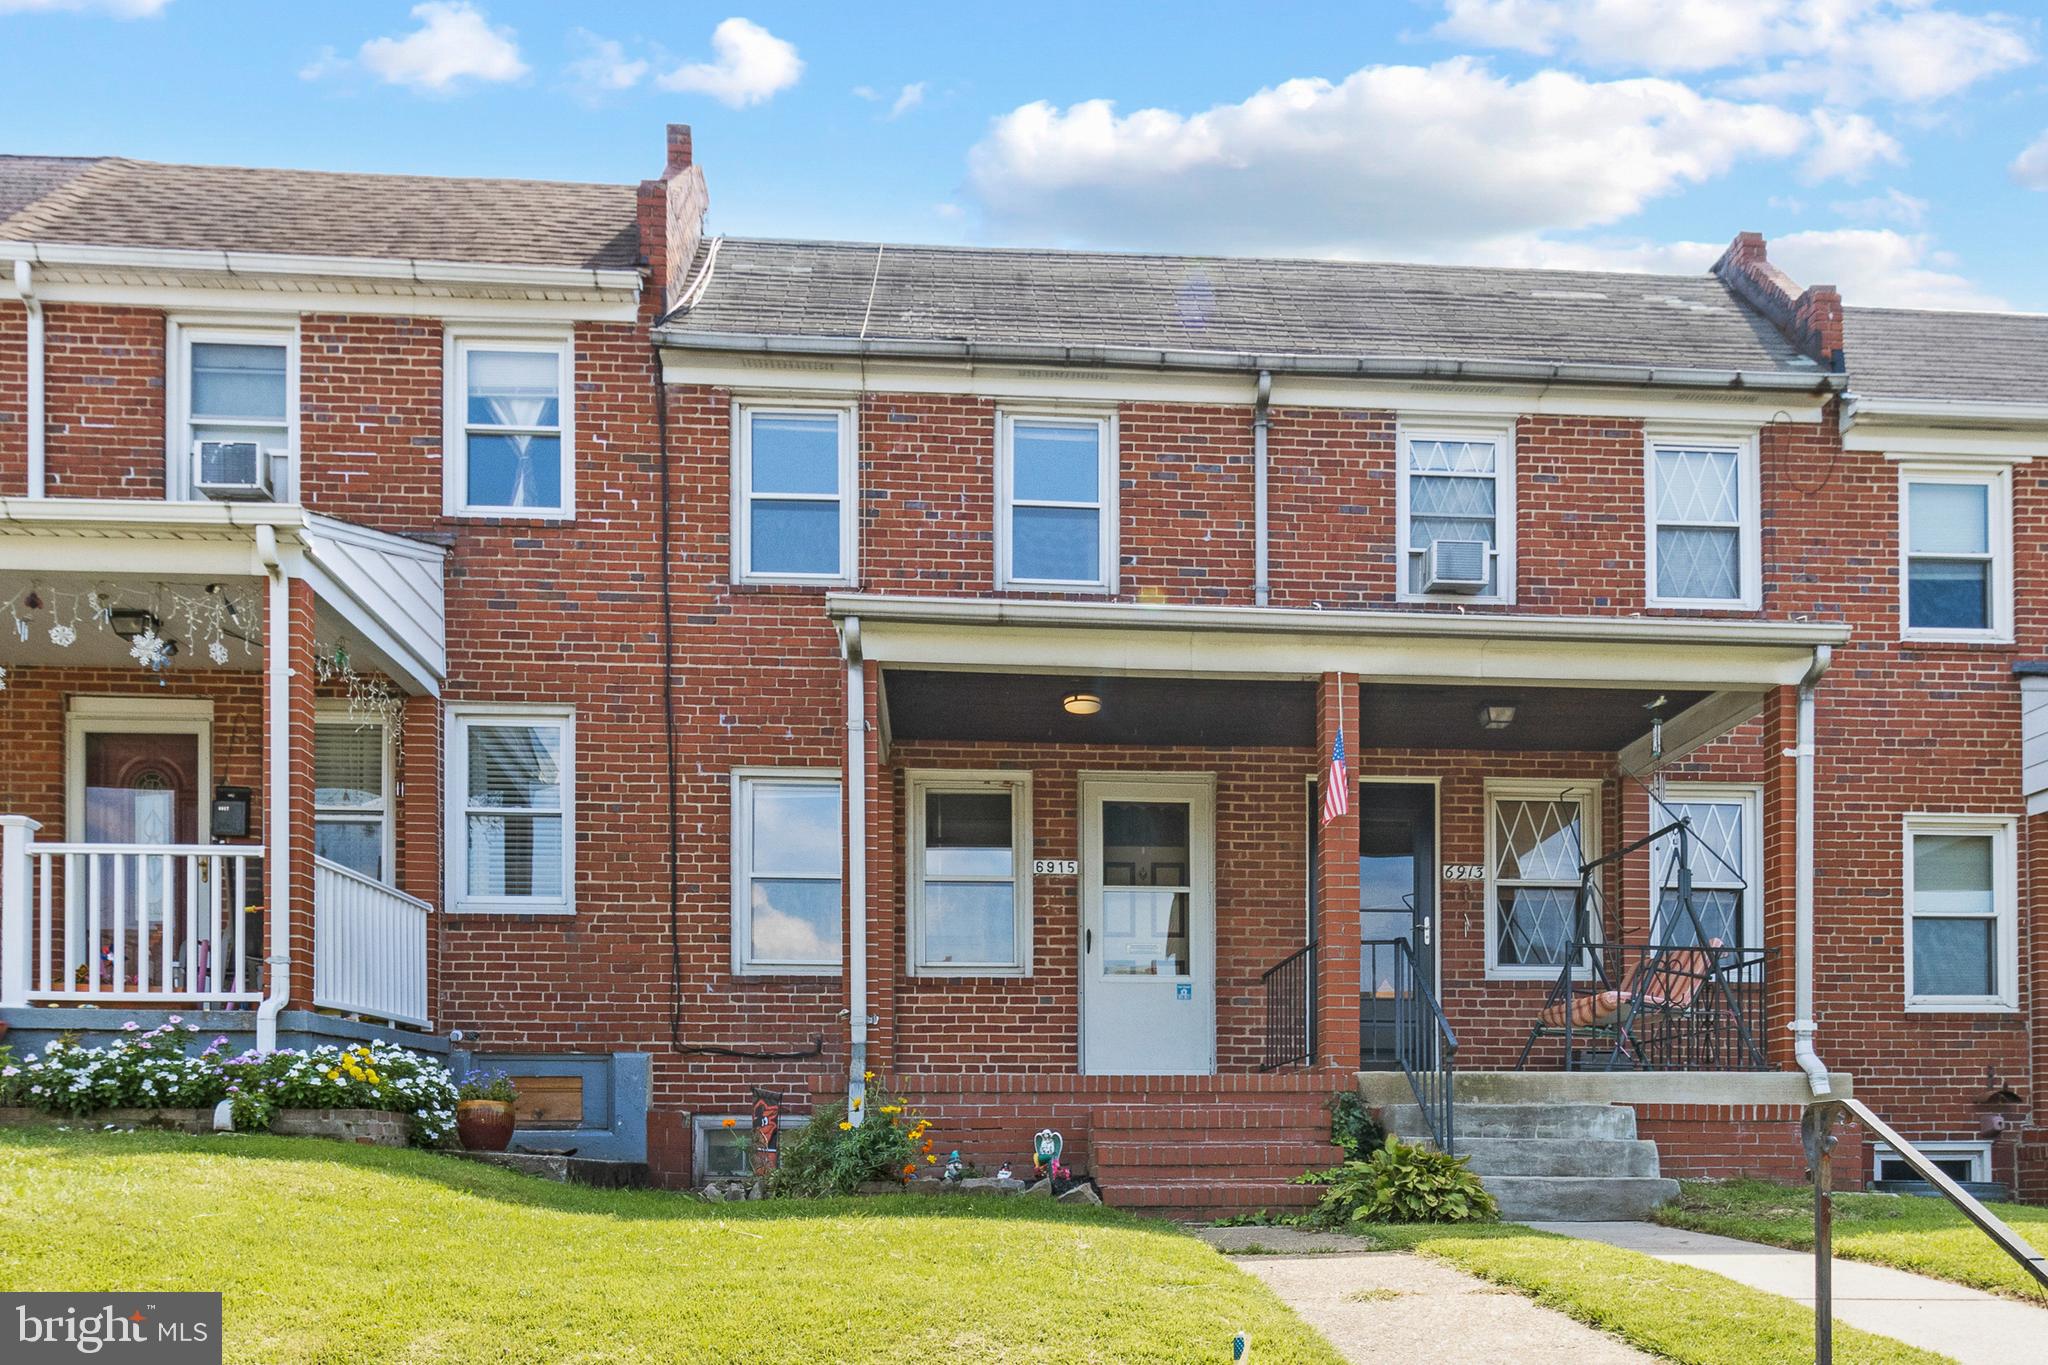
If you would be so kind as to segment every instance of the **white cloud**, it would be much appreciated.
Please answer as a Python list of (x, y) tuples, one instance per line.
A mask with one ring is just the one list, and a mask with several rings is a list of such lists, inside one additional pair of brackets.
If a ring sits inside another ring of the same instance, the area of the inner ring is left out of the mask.
[(586, 54), (570, 63), (567, 70), (572, 83), (588, 94), (597, 95), (631, 89), (641, 81), (651, 66), (647, 59), (629, 57), (622, 43), (581, 28), (572, 31), (572, 39)]
[(1931, 206), (1927, 200), (1910, 195), (1894, 187), (1888, 189), (1882, 194), (1855, 201), (1839, 201), (1830, 205), (1831, 210), (1842, 217), (1859, 220), (1889, 220), (1907, 227), (1916, 227), (1923, 223)]
[(1877, 162), (1902, 164), (1906, 158), (1900, 144), (1864, 115), (1852, 113), (1842, 114), (1821, 108), (1811, 114), (1817, 141), (1801, 167), (1801, 177), (1810, 182), (1839, 178), (1854, 182), (1865, 178)]
[(794, 46), (747, 19), (735, 17), (724, 20), (714, 29), (711, 40), (716, 61), (686, 64), (658, 78), (663, 89), (707, 94), (735, 109), (761, 103), (797, 82), (805, 66)]
[(2020, 21), (2002, 14), (1966, 15), (1942, 9), (1934, 0), (1444, 0), (1445, 18), (1434, 31), (1438, 37), (1548, 56), (1561, 56), (1596, 66), (1665, 73), (1749, 70), (1733, 77), (1726, 93), (1752, 99), (1804, 95), (1843, 105), (1879, 100), (1919, 103), (1944, 98), (1984, 78), (2031, 62), (2033, 52)]
[(1148, 108), (1120, 116), (1108, 100), (1087, 101), (1063, 109), (1038, 101), (1000, 116), (970, 154), (970, 182), (994, 224), (1008, 231), (1089, 243), (1355, 255), (1392, 252), (1442, 254), (1467, 244), (1616, 222), (1660, 196), (1717, 177), (1745, 158), (1790, 156), (1805, 147), (1815, 132), (1807, 120), (1776, 107), (1708, 98), (1680, 83), (1657, 79), (1594, 82), (1556, 71), (1510, 81), (1470, 58), (1457, 58), (1428, 67), (1368, 67), (1340, 81), (1294, 80), (1194, 115)]
[(427, 0), (409, 11), (421, 26), (402, 36), (373, 38), (362, 45), (356, 58), (361, 67), (384, 82), (429, 91), (445, 91), (466, 80), (501, 82), (516, 80), (528, 74), (512, 28), (492, 26), (483, 12), (464, 0)]
[(2048, 130), (2041, 135), (2011, 163), (2010, 172), (2018, 184), (2030, 189), (2048, 191)]
[(2004, 298), (1984, 290), (1953, 269), (1954, 258), (1935, 248), (1927, 236), (1886, 229), (1849, 228), (1792, 233), (1769, 240), (1771, 261), (1800, 284), (1829, 283), (1838, 287), (1846, 304), (1923, 308), (2003, 310), (2011, 306)]
[(924, 100), (928, 83), (921, 81), (904, 85), (894, 101), (888, 115), (891, 120), (897, 118), (922, 104)]
[(170, 0), (0, 0), (0, 14), (14, 13), (91, 12), (104, 13), (114, 18), (127, 19), (155, 17), (168, 7)]

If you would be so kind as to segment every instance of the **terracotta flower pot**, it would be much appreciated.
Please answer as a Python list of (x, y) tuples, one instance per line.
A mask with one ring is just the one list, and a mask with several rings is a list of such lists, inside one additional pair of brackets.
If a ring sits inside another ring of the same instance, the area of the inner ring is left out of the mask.
[(508, 1147), (514, 1128), (513, 1106), (510, 1102), (485, 1099), (459, 1100), (456, 1107), (456, 1124), (459, 1139), (466, 1150), (502, 1152)]

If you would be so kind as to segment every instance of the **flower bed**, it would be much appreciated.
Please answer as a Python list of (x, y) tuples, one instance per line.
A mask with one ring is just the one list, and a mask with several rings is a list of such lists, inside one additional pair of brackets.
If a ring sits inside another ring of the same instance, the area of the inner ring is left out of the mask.
[(428, 1147), (445, 1141), (454, 1130), (455, 1082), (440, 1063), (388, 1043), (228, 1055), (228, 1038), (219, 1036), (195, 1056), (186, 1049), (198, 1029), (173, 1015), (165, 1025), (144, 1032), (132, 1021), (123, 1027), (128, 1035), (103, 1048), (87, 1048), (61, 1039), (15, 1063), (0, 1056), (0, 1107), (16, 1105), (47, 1115), (84, 1117), (112, 1110), (198, 1110), (209, 1114), (223, 1100), (231, 1102), (235, 1128), (240, 1131), (309, 1131), (323, 1128), (317, 1120), (299, 1117), (299, 1111), (383, 1111), (403, 1116), (411, 1142)]

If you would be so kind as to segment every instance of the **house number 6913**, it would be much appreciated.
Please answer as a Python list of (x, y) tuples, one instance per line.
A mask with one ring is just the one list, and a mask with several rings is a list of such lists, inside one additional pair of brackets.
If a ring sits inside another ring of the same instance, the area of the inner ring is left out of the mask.
[(1447, 863), (1442, 866), (1442, 880), (1447, 881), (1476, 881), (1484, 879), (1484, 865)]

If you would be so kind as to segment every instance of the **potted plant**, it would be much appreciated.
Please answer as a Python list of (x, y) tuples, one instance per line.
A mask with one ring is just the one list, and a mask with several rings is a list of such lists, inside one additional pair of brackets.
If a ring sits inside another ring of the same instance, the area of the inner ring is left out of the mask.
[(470, 1072), (459, 1082), (456, 1109), (457, 1132), (464, 1149), (476, 1151), (502, 1152), (508, 1147), (514, 1128), (513, 1102), (516, 1098), (516, 1088), (504, 1072)]

